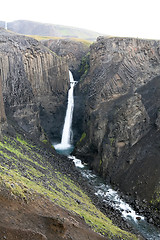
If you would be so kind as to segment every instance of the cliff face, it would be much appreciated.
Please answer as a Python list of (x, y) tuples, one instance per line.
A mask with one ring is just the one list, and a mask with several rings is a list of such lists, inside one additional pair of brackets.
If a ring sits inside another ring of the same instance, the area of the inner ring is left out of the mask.
[[(79, 41), (71, 39), (58, 39), (56, 40), (50, 40), (42, 41), (43, 44), (54, 52), (59, 56), (63, 57), (64, 60), (67, 64), (73, 75), (75, 80), (79, 81), (81, 76), (83, 75), (86, 70), (88, 62), (89, 54), (88, 55), (90, 42), (84, 41), (83, 40)], [(83, 106), (84, 96), (79, 96), (78, 89), (77, 85), (74, 92), (74, 100), (75, 104), (74, 111), (72, 129), (73, 127), (73, 133), (74, 139), (73, 139), (75, 143), (77, 142), (81, 134), (81, 130), (79, 133), (79, 131), (82, 127), (83, 108)], [(58, 112), (56, 115), (58, 119)], [(60, 116), (60, 111), (59, 114)]]
[(0, 70), (0, 140), (2, 140), (2, 130), (6, 128), (7, 126), (6, 115), (4, 105), (2, 90), (2, 81), (1, 72), (1, 68)]
[(50, 129), (54, 121), (54, 115), (57, 110), (58, 106), (62, 104), (66, 100), (66, 96), (68, 89), (69, 82), (68, 67), (62, 60), (48, 49), (43, 46), (37, 41), (31, 38), (26, 37), (8, 32), (1, 28), (0, 33), (0, 65), (2, 80), (4, 102), (7, 116), (15, 120), (22, 129), (34, 136), (42, 136), (41, 124), (47, 132)]
[[(86, 77), (79, 85), (79, 94), (86, 96), (85, 106), (84, 132), (81, 139), (77, 145), (76, 154), (82, 157), (87, 157), (93, 168), (111, 181), (117, 184), (124, 191), (133, 193), (137, 192), (141, 199), (145, 198), (149, 201), (152, 197), (155, 190), (158, 186), (159, 178), (157, 175), (150, 180), (151, 174), (145, 170), (152, 164), (152, 174), (157, 167), (158, 154), (155, 161), (151, 162), (154, 159), (156, 147), (156, 153), (160, 153), (158, 147), (155, 142), (155, 138), (159, 142), (158, 138), (159, 130), (159, 109), (160, 105), (159, 90), (160, 85), (159, 80), (160, 70), (159, 66), (160, 62), (160, 41), (145, 40), (125, 38), (106, 38), (100, 37), (95, 44), (91, 45), (90, 56), (90, 68)], [(149, 192), (145, 187), (148, 182)], [(148, 180), (144, 180), (146, 176)]]
[(89, 48), (90, 42), (84, 41), (78, 41), (71, 39), (57, 39), (53, 40), (50, 40), (42, 41), (43, 44), (54, 52), (59, 56), (63, 57), (67, 63), (74, 76), (76, 80), (79, 80), (80, 76), (80, 67), (82, 59), (89, 51)]

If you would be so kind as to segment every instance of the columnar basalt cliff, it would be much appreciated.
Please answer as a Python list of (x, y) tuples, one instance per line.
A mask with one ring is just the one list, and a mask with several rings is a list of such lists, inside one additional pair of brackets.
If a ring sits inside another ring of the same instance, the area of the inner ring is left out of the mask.
[[(63, 57), (64, 60), (73, 74), (74, 78), (75, 81), (79, 81), (82, 75), (85, 75), (86, 70), (87, 71), (89, 59), (89, 47), (91, 43), (91, 42), (83, 40), (65, 39), (52, 39), (48, 40), (42, 41), (43, 44), (54, 52), (59, 56)], [(75, 104), (73, 116), (73, 125), (72, 123), (73, 130), (74, 142), (76, 143), (81, 135), (81, 131), (78, 130), (82, 128), (83, 108), (83, 104), (84, 96), (79, 97), (77, 85), (76, 87), (74, 91), (74, 98)], [(58, 114), (58, 112), (56, 115), (58, 119)], [(54, 136), (56, 131), (54, 129)], [(59, 112), (60, 116), (62, 112)]]
[(50, 40), (42, 41), (43, 44), (54, 52), (59, 56), (63, 57), (66, 61), (75, 78), (75, 80), (79, 80), (81, 74), (80, 70), (81, 62), (82, 58), (89, 52), (89, 48), (90, 42), (88, 41), (82, 40), (66, 39), (58, 39), (52, 40), (52, 39)]
[(64, 63), (62, 59), (35, 40), (24, 36), (11, 33), (1, 29), (0, 32), (0, 65), (2, 80), (4, 102), (7, 116), (15, 120), (22, 129), (34, 136), (43, 137), (43, 133), (42, 126), (48, 132), (50, 131), (54, 121), (54, 115), (60, 105), (65, 102), (69, 84), (68, 66)]
[(5, 111), (3, 98), (2, 87), (2, 81), (1, 72), (1, 68), (0, 70), (0, 122), (1, 124), (5, 122), (6, 120), (6, 116)]
[(7, 121), (5, 111), (3, 98), (2, 89), (2, 81), (1, 72), (1, 68), (0, 71), (0, 140), (2, 140), (2, 130), (6, 128), (7, 126)]
[[(160, 83), (160, 41), (125, 38), (109, 38), (99, 37), (96, 42), (90, 47), (90, 68), (86, 77), (79, 83), (79, 92), (80, 96), (86, 96), (85, 105), (85, 112), (82, 137), (77, 144), (76, 151), (77, 155), (88, 159), (92, 167), (102, 175), (113, 183), (117, 183), (123, 191), (138, 195), (142, 199), (152, 200), (154, 194), (158, 194), (159, 184), (160, 178), (157, 173), (160, 168), (158, 161), (160, 152), (159, 147), (160, 143), (159, 138), (159, 117), (160, 99), (159, 95)], [(150, 167), (151, 172), (147, 171)]]
[[(100, 207), (98, 199), (91, 187), (76, 168), (73, 162), (63, 156), (59, 156), (47, 141), (38, 141), (43, 139), (43, 129), (47, 130), (51, 120), (56, 125), (57, 120), (54, 116), (58, 109), (66, 99), (66, 94), (68, 90), (69, 80), (68, 68), (61, 58), (38, 42), (31, 38), (13, 34), (0, 28), (0, 130), (2, 122), (8, 122), (7, 128), (3, 133), (3, 137), (0, 142), (0, 205), (2, 209), (0, 217), (0, 238), (11, 240), (18, 239), (42, 239), (46, 240), (57, 239), (71, 239), (75, 240), (90, 239), (122, 239), (135, 240), (140, 238), (136, 235), (121, 229), (112, 224), (112, 222), (105, 214), (112, 211), (106, 208), (102, 210), (104, 214), (99, 210)], [(132, 229), (122, 221), (118, 213), (116, 213), (116, 218), (112, 219), (125, 229), (130, 230)]]

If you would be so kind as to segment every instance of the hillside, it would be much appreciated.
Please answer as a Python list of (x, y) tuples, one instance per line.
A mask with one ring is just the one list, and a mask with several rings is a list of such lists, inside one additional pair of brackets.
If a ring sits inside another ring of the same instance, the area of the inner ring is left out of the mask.
[[(95, 32), (89, 30), (72, 27), (60, 25), (51, 24), (47, 23), (41, 23), (32, 21), (22, 20), (16, 20), (18, 21), (8, 22), (7, 26), (8, 30), (10, 30), (14, 32), (26, 35), (36, 35), (45, 36), (60, 37), (77, 38), (84, 39), (88, 40), (93, 41), (100, 35), (102, 34)], [(1, 27), (5, 27), (5, 23), (1, 21), (0, 24)]]
[(35, 239), (53, 239), (53, 235), (57, 240), (66, 239), (87, 239), (89, 236), (96, 240), (105, 238), (93, 232), (86, 224), (87, 223), (97, 232), (109, 237), (106, 239), (121, 239), (122, 236), (126, 239), (137, 239), (134, 235), (121, 230), (112, 224), (111, 220), (104, 215), (99, 209), (95, 207), (92, 200), (86, 195), (87, 187), (86, 183), (82, 178), (80, 174), (74, 166), (74, 164), (64, 157), (58, 157), (54, 150), (47, 145), (33, 142), (20, 134), (16, 136), (11, 136), (4, 134), (3, 139), (0, 143), (0, 204), (2, 208), (0, 220), (0, 236), (6, 235), (8, 240), (19, 239), (27, 240), (29, 236)]

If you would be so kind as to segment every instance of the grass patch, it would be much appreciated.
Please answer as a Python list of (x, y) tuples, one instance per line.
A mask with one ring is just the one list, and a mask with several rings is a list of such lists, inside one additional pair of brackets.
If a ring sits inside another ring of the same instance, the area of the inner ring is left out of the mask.
[[(27, 35), (27, 36), (35, 39), (39, 41), (45, 40), (49, 40), (51, 39), (53, 40), (66, 39), (66, 37), (58, 37), (46, 36), (32, 35)], [(67, 39), (74, 41), (79, 42), (80, 42), (89, 47), (93, 42), (91, 41), (80, 38), (77, 38), (71, 37)]]
[[(104, 215), (101, 211), (94, 206), (90, 198), (85, 194), (81, 188), (70, 179), (67, 175), (63, 174), (59, 171), (47, 161), (47, 157), (43, 150), (41, 151), (35, 146), (34, 146), (19, 136), (15, 139), (5, 137), (3, 141), (4, 142), (0, 142), (0, 152), (1, 156), (0, 163), (0, 185), (5, 186), (9, 191), (14, 196), (28, 201), (34, 197), (34, 194), (42, 194), (50, 199), (58, 205), (70, 211), (78, 214), (84, 218), (85, 220), (95, 231), (107, 236), (110, 237), (114, 236), (118, 238), (129, 240), (133, 239), (137, 239), (135, 235), (126, 232), (113, 225), (111, 220)], [(55, 157), (53, 155), (51, 160), (56, 161)], [(83, 138), (86, 136), (82, 134)], [(35, 152), (39, 150), (39, 153)]]

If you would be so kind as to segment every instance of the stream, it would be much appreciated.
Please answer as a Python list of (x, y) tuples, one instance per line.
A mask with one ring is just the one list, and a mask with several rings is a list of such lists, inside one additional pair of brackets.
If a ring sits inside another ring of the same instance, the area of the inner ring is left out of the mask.
[(103, 202), (111, 206), (116, 210), (120, 211), (121, 214), (124, 219), (147, 240), (156, 240), (160, 239), (160, 230), (155, 227), (154, 225), (150, 224), (146, 221), (145, 217), (137, 214), (128, 203), (127, 203), (120, 197), (118, 192), (112, 189), (112, 187), (105, 183), (103, 179), (100, 177), (96, 175), (90, 170), (89, 169), (87, 165), (82, 164), (81, 160), (76, 158), (75, 156), (70, 156), (69, 154), (68, 158), (72, 160), (77, 168), (79, 168), (83, 177), (87, 178), (89, 183), (94, 187), (95, 193), (101, 200)]
[(103, 179), (93, 173), (86, 165), (82, 164), (81, 160), (76, 158), (75, 156), (71, 156), (70, 154), (73, 150), (74, 146), (72, 144), (72, 121), (74, 106), (74, 88), (77, 82), (74, 81), (72, 73), (69, 70), (70, 86), (68, 93), (68, 103), (66, 111), (61, 141), (59, 144), (55, 143), (53, 145), (58, 153), (64, 155), (68, 156), (68, 158), (72, 160), (77, 168), (79, 168), (83, 177), (87, 178), (88, 182), (92, 185), (95, 191), (95, 195), (99, 197), (101, 201), (112, 207), (116, 210), (120, 211), (122, 216), (127, 222), (147, 240), (156, 240), (160, 239), (160, 230), (155, 227), (154, 225), (150, 224), (146, 221), (145, 217), (137, 214), (132, 207), (121, 198), (118, 192), (112, 189), (112, 187), (105, 183)]

